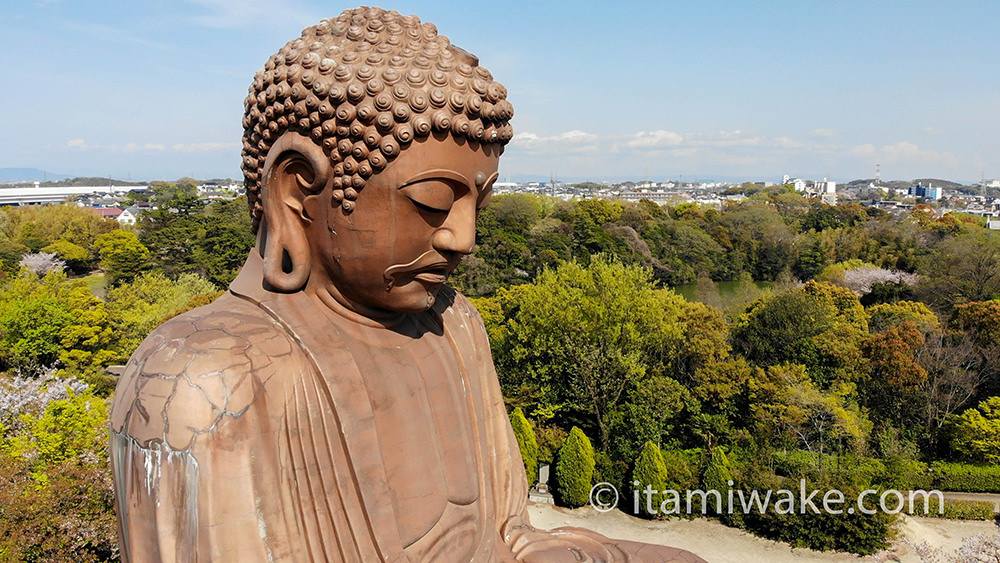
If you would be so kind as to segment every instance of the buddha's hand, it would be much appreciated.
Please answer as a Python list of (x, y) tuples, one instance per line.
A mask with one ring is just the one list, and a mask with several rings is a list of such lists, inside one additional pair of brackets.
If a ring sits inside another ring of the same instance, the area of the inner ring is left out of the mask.
[(630, 561), (626, 554), (614, 546), (612, 541), (598, 534), (578, 528), (565, 528), (549, 531), (535, 529), (528, 524), (507, 522), (504, 538), (518, 561), (526, 563), (622, 563)]
[(703, 559), (689, 552), (675, 548), (629, 541), (613, 540), (595, 532), (579, 528), (561, 528), (549, 531), (535, 529), (528, 524), (523, 523), (512, 525), (509, 521), (505, 531), (504, 537), (518, 561), (528, 563), (706, 563)]

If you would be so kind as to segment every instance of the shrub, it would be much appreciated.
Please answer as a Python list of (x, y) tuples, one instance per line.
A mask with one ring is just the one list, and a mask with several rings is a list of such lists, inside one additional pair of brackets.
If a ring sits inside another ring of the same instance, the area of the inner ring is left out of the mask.
[(868, 292), (860, 298), (862, 305), (867, 307), (881, 303), (895, 303), (901, 301), (913, 300), (915, 296), (912, 288), (908, 283), (901, 281), (896, 281), (874, 282)]
[(555, 492), (556, 500), (562, 505), (570, 507), (579, 507), (588, 503), (595, 469), (595, 453), (590, 441), (580, 429), (574, 426), (571, 430), (558, 453), (555, 474)]
[(943, 512), (941, 512), (938, 499), (931, 497), (927, 506), (928, 510), (925, 515), (923, 501), (914, 502), (912, 507), (907, 503), (907, 513), (911, 515), (960, 520), (992, 520), (997, 516), (994, 502), (990, 501), (963, 500), (955, 499), (950, 500), (945, 499)]
[[(734, 488), (734, 481), (732, 473), (732, 465), (722, 448), (717, 447), (712, 450), (709, 462), (702, 476), (702, 491), (717, 491), (724, 499), (728, 497), (728, 491)], [(738, 526), (742, 524), (742, 516), (737, 510), (729, 514), (724, 513), (718, 514), (725, 523)]]
[(992, 465), (986, 466), (957, 463), (935, 462), (932, 466), (935, 477), (934, 482), (935, 488), (943, 491), (1000, 493), (1000, 466)]
[(542, 463), (555, 464), (558, 451), (567, 436), (567, 432), (558, 426), (541, 424), (537, 429), (536, 434), (538, 445), (538, 461)]
[(105, 460), (95, 464), (80, 464), (74, 459), (45, 467), (44, 481), (40, 482), (30, 462), (0, 454), (0, 561), (72, 561), (76, 563), (100, 563), (118, 560), (118, 538), (110, 471)]
[[(638, 493), (639, 501), (637, 515), (649, 517), (654, 517), (661, 513), (660, 508), (662, 503), (669, 498), (660, 493), (667, 489), (668, 473), (660, 448), (653, 442), (647, 440), (635, 462), (632, 474), (632, 489), (634, 494)], [(651, 487), (654, 493), (648, 497), (645, 491)], [(680, 507), (665, 506), (667, 510), (679, 509)]]
[(880, 481), (881, 486), (898, 490), (929, 490), (933, 488), (934, 475), (928, 471), (929, 466), (925, 463), (916, 460), (894, 458), (885, 460), (885, 473)]
[(631, 490), (631, 478), (630, 465), (626, 462), (614, 459), (612, 456), (605, 452), (595, 452), (595, 471), (593, 479), (594, 483), (609, 483), (613, 485), (617, 491), (622, 492), (622, 498), (619, 499), (619, 505), (623, 510), (626, 505), (624, 501), (624, 496), (627, 491)]
[(538, 445), (533, 428), (524, 415), (522, 409), (518, 407), (510, 414), (510, 419), (514, 434), (517, 442), (525, 468), (529, 487), (533, 485), (538, 481)]
[[(836, 514), (821, 511), (818, 515), (810, 509), (801, 514), (797, 492), (793, 511), (784, 509), (779, 512), (773, 502), (762, 515), (756, 508), (743, 515), (744, 528), (757, 535), (789, 543), (795, 547), (803, 547), (823, 551), (834, 550), (866, 555), (873, 554), (888, 547), (888, 541), (897, 517), (880, 511), (870, 515), (859, 512)], [(785, 489), (797, 491), (801, 484), (796, 480), (779, 480), (766, 483), (756, 483), (753, 488), (759, 491)], [(834, 483), (817, 484), (813, 482), (806, 482), (806, 490), (827, 490), (835, 488), (841, 490), (846, 498), (856, 498), (860, 490), (838, 486)]]
[(114, 500), (107, 455), (107, 406), (76, 380), (27, 380), (15, 379), (12, 386), (0, 385), (0, 561), (73, 561), (77, 563), (103, 562), (117, 559), (117, 533), (114, 510)]
[(1000, 397), (990, 397), (979, 404), (977, 408), (969, 409), (960, 414), (949, 419), (949, 424), (952, 435), (952, 446), (966, 458), (971, 461), (995, 464), (1000, 463)]
[(876, 304), (866, 309), (869, 320), (869, 329), (871, 333), (878, 333), (903, 324), (908, 321), (912, 321), (919, 330), (924, 333), (930, 333), (940, 328), (940, 320), (924, 303), (912, 301), (899, 301), (892, 303), (882, 303)]
[(701, 451), (696, 451), (692, 454), (690, 450), (684, 452), (680, 451), (669, 450), (661, 452), (668, 476), (667, 483), (667, 488), (679, 491), (683, 491), (696, 489), (698, 484), (698, 461)]

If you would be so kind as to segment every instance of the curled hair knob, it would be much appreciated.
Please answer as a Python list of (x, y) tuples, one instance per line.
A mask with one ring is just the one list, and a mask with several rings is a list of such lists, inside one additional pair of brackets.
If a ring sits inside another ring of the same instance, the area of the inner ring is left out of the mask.
[(416, 116), (412, 121), (412, 125), (416, 136), (423, 137), (427, 136), (432, 131), (432, 122), (428, 117), (422, 115), (420, 116)]
[(432, 118), (432, 124), (435, 131), (449, 131), (451, 124), (451, 118), (447, 112), (440, 110), (435, 112)]
[(368, 162), (373, 170), (377, 172), (383, 170), (388, 163), (387, 159), (385, 157), (381, 152), (381, 150), (376, 150), (369, 154)]
[(412, 126), (408, 123), (403, 123), (396, 127), (393, 133), (395, 138), (399, 143), (404, 145), (410, 143), (413, 139), (415, 134)]
[(392, 96), (384, 92), (374, 97), (374, 105), (377, 110), (382, 111), (387, 111), (391, 109), (393, 102)]

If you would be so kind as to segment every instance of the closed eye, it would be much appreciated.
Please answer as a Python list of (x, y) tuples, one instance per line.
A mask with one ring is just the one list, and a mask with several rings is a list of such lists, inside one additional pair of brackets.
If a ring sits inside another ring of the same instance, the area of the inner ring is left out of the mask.
[(412, 198), (409, 198), (412, 203), (420, 210), (429, 213), (446, 213), (449, 209), (437, 209), (433, 207), (424, 204)]
[(427, 212), (440, 213), (449, 211), (454, 201), (455, 192), (451, 185), (435, 180), (429, 180), (414, 183), (401, 187), (400, 191), (420, 209)]

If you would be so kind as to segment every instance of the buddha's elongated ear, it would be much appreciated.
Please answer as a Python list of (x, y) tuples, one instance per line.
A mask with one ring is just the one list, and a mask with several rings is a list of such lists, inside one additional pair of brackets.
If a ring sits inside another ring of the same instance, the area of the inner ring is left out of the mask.
[(308, 279), (311, 267), (311, 249), (307, 235), (307, 227), (312, 220), (305, 211), (304, 199), (320, 192), (327, 184), (332, 172), (330, 162), (320, 147), (303, 135), (293, 132), (285, 132), (270, 148), (262, 172), (263, 234), (261, 241), (265, 282), (273, 289), (284, 292), (293, 292), (303, 289)]

